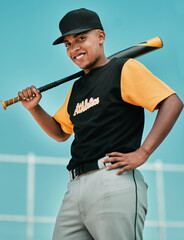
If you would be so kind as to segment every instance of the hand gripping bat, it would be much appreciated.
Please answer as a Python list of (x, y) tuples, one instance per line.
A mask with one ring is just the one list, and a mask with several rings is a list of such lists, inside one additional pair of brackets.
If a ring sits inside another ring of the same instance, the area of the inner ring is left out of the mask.
[[(143, 55), (155, 50), (159, 49), (163, 47), (163, 43), (160, 37), (156, 37), (149, 40), (136, 45), (126, 49), (114, 54), (107, 58), (110, 60), (114, 58), (118, 58), (122, 57), (129, 58), (136, 58)], [(82, 76), (83, 74), (84, 76), (84, 72), (83, 70), (74, 74), (59, 80), (53, 82), (43, 86), (37, 89), (41, 92), (43, 92), (55, 87), (66, 82)], [(5, 101), (0, 101), (3, 107), (5, 111), (7, 107), (18, 102), (22, 100), (19, 96), (12, 99)]]

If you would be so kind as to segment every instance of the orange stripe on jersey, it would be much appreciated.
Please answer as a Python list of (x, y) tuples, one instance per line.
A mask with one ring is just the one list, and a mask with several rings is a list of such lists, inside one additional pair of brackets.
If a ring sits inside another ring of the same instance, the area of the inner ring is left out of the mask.
[(72, 89), (73, 86), (72, 86), (63, 105), (61, 107), (55, 114), (54, 116), (53, 116), (55, 120), (59, 123), (60, 123), (62, 129), (65, 133), (72, 134), (73, 132), (73, 125), (70, 119), (70, 117), (67, 110), (68, 102), (69, 101)]
[(121, 94), (122, 98), (124, 101), (134, 105), (143, 107), (152, 112), (156, 109), (157, 105), (163, 100), (175, 93), (171, 88), (170, 88), (163, 82), (155, 76), (143, 65), (137, 61), (133, 59), (129, 59), (124, 65), (121, 74)]

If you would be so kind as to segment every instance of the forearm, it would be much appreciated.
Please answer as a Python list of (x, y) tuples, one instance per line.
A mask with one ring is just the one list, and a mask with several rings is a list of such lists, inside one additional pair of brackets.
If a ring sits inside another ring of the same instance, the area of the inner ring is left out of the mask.
[(110, 157), (106, 159), (105, 158), (104, 163), (113, 162), (115, 163), (108, 167), (108, 171), (117, 168), (121, 168), (117, 173), (118, 175), (128, 170), (137, 168), (138, 167), (144, 163), (165, 138), (168, 134), (172, 128), (178, 117), (183, 107), (183, 104), (176, 94), (174, 94), (169, 97), (159, 104), (158, 109), (159, 107), (158, 113), (153, 126), (150, 132), (140, 148), (133, 152), (127, 153), (126, 154), (118, 152), (113, 152), (106, 154), (106, 155)]
[(159, 108), (158, 113), (153, 126), (149, 134), (143, 143), (140, 149), (142, 151), (149, 157), (154, 151), (161, 143), (163, 141), (170, 131), (175, 123), (183, 107), (183, 104), (176, 94), (173, 94), (162, 102), (160, 104)]
[(40, 105), (37, 105), (37, 106), (30, 110), (29, 111), (33, 117), (43, 130), (52, 138), (59, 142), (62, 142), (67, 140), (70, 136), (70, 134), (65, 133), (61, 128), (60, 124), (56, 122), (57, 121), (46, 112), (44, 110)]

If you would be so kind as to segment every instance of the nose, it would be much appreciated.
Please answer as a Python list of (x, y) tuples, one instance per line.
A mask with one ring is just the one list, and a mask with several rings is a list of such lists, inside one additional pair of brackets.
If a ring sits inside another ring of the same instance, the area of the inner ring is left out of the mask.
[(71, 49), (71, 53), (74, 53), (80, 50), (81, 48), (78, 44), (74, 44)]
[(73, 60), (73, 57), (77, 54), (78, 50), (79, 52), (81, 48), (80, 44), (76, 43), (77, 42), (73, 42), (69, 45), (71, 46), (67, 49), (67, 54), (70, 58), (71, 59)]
[(71, 53), (74, 53), (80, 50), (80, 46), (75, 46), (74, 48), (73, 46)]

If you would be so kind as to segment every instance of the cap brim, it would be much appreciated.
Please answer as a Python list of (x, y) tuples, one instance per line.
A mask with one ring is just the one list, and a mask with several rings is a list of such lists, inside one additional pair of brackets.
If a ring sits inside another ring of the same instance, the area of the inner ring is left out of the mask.
[(53, 42), (53, 45), (55, 45), (63, 43), (64, 39), (64, 37), (68, 35), (75, 34), (82, 32), (88, 31), (94, 29), (92, 28), (85, 28), (81, 29), (76, 29), (68, 32), (64, 34)]

